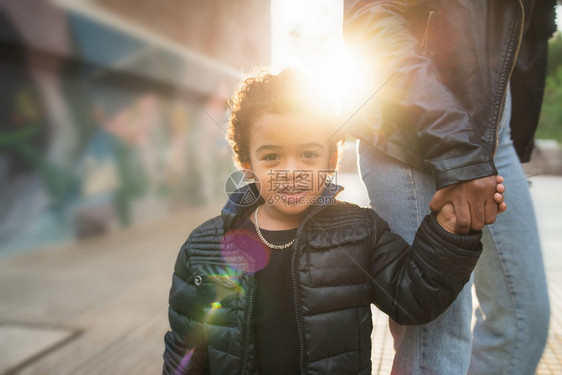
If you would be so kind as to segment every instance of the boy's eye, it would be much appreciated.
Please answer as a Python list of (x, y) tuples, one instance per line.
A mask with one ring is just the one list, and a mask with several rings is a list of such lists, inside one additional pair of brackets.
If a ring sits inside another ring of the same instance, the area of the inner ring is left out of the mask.
[(263, 156), (262, 160), (272, 161), (273, 160), (277, 160), (279, 159), (279, 155), (274, 153), (270, 153)]
[(314, 151), (305, 151), (302, 155), (303, 158), (309, 159), (318, 157), (318, 153)]

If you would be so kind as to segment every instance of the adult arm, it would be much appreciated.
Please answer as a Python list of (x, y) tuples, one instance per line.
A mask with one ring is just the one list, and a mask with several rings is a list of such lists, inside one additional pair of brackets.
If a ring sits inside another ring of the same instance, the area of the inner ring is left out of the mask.
[[(373, 117), (357, 115), (353, 120), (359, 123), (357, 127), (369, 128), (380, 135), (375, 142), (383, 151), (388, 147), (384, 143), (386, 138), (400, 137), (400, 143), (409, 145), (402, 150), (406, 162), (417, 163), (433, 172), (437, 189), (460, 182), (497, 174), (493, 161), (493, 147), (483, 140), (467, 111), (449, 88), (443, 84), (436, 67), (431, 58), (425, 55), (425, 30), (414, 30), (412, 17), (419, 11), (422, 15), (416, 18), (427, 17), (427, 21), (417, 19), (416, 25), (428, 22), (426, 27), (431, 28), (431, 5), (422, 6), (412, 9), (412, 2), (408, 0), (384, 0), (378, 1), (346, 0), (344, 10), (344, 34), (347, 45), (361, 55), (368, 65), (369, 74), (367, 78), (381, 110), (382, 124), (362, 123), (363, 119), (368, 122)], [(368, 113), (371, 109), (369, 103), (364, 107)], [(423, 1), (416, 4), (434, 3), (430, 1)]]
[[(425, 51), (431, 31), (431, 20), (435, 11), (433, 7), (436, 1), (420, 1), (414, 10), (411, 1), (405, 0), (380, 1), (346, 0), (344, 8), (344, 33), (347, 43), (368, 61), (371, 71), (370, 77), (374, 91), (382, 87), (377, 97), (381, 109), (384, 126), (376, 130), (376, 124), (358, 124), (359, 127), (375, 128), (377, 146), (383, 150), (394, 147), (386, 141), (388, 128), (392, 132), (391, 136), (402, 137), (401, 142), (410, 145), (413, 150), (410, 156), (405, 151), (402, 161), (430, 169), (433, 173), (438, 191), (431, 203), (432, 210), (436, 211), (449, 202), (454, 205), (459, 221), (459, 233), (466, 233), (470, 230), (479, 230), (486, 224), (494, 222), (497, 214), (497, 206), (493, 201), (496, 171), (491, 146), (483, 141), (465, 108), (450, 90), (442, 83), (436, 67)], [(425, 30), (414, 30), (425, 23)], [(362, 118), (368, 123), (368, 114)], [(358, 123), (363, 120), (358, 115)], [(422, 20), (425, 13), (427, 20)], [(393, 156), (397, 157), (395, 148)]]

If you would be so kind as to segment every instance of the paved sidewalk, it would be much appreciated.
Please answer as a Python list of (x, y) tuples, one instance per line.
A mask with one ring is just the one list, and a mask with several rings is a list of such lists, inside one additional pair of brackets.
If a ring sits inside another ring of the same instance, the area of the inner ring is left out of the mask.
[(0, 374), (143, 374), (156, 374), (161, 372), (164, 334), (168, 328), (167, 317), (167, 299), (174, 262), (180, 247), (195, 226), (219, 212), (220, 206), (179, 212), (165, 221), (139, 226), (102, 237), (58, 248), (48, 249), (0, 259)]
[[(166, 220), (113, 233), (103, 237), (61, 247), (0, 258), (0, 374), (156, 374), (161, 372), (163, 345), (163, 335), (168, 328), (167, 317), (167, 299), (173, 265), (178, 250), (188, 234), (195, 226), (218, 212), (221, 206), (215, 206), (179, 212)], [(562, 258), (556, 256), (562, 249), (562, 177), (534, 177), (532, 191), (536, 206), (544, 249), (552, 307), (550, 340), (537, 374), (562, 374), (562, 276), (559, 272), (562, 265)], [(386, 329), (386, 316), (377, 313), (374, 319), (373, 374), (388, 374), (392, 353), (392, 341)], [(361, 191), (354, 188), (347, 192)]]

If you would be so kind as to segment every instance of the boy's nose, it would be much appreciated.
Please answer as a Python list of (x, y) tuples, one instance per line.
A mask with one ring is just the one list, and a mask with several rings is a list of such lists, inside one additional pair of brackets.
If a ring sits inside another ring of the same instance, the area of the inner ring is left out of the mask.
[(306, 169), (302, 166), (296, 165), (287, 169), (286, 175), (287, 179), (293, 186), (293, 187), (300, 188), (311, 183), (313, 178), (313, 171), (309, 169)]
[(288, 177), (292, 179), (295, 175), (295, 172), (298, 173), (299, 167), (298, 160), (292, 159), (292, 158), (288, 160), (287, 160), (284, 166), (284, 168), (287, 172)]

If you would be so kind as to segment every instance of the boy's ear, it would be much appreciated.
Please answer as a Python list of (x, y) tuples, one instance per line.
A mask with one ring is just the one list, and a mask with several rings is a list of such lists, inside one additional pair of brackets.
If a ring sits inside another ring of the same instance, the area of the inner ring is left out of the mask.
[(337, 149), (331, 153), (329, 159), (329, 164), (328, 169), (331, 170), (335, 171), (338, 163), (338, 151)]
[(246, 179), (250, 180), (254, 179), (254, 175), (252, 171), (251, 170), (251, 164), (248, 162), (243, 162), (241, 164), (244, 171), (244, 175)]

